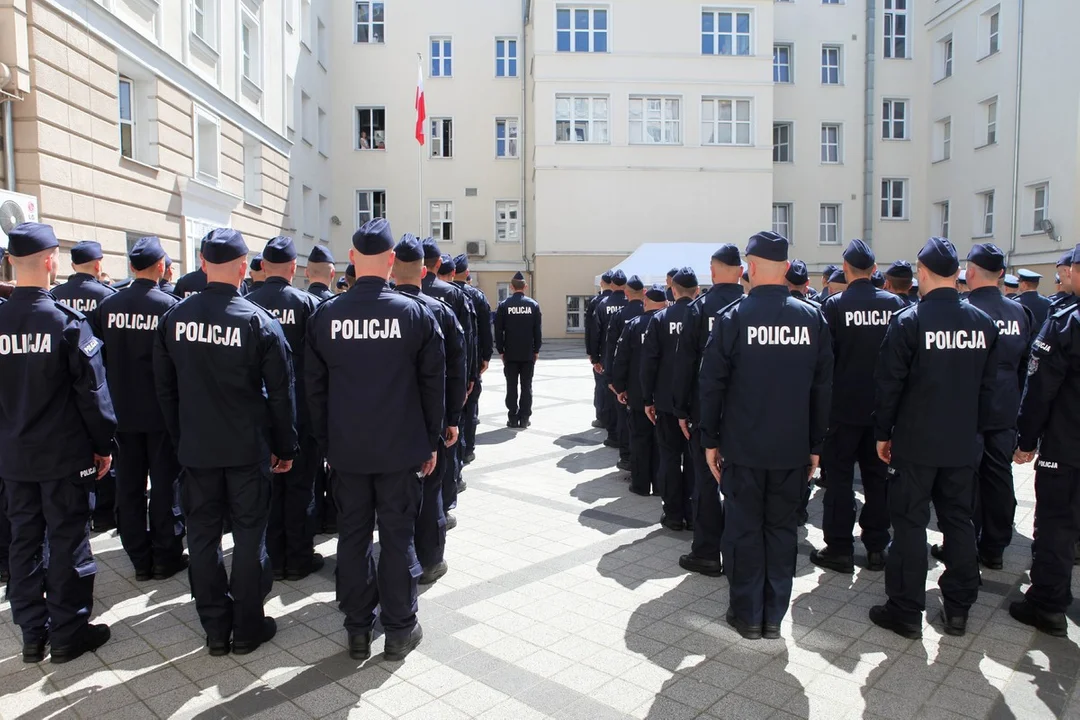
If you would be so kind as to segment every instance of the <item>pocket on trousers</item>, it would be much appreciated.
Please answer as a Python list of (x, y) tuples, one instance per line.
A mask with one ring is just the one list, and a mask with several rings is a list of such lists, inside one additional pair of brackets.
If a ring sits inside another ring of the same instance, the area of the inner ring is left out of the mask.
[(87, 536), (79, 545), (73, 554), (73, 563), (74, 569), (78, 576), (83, 579), (94, 576), (97, 571), (97, 565), (92, 553), (89, 539)]

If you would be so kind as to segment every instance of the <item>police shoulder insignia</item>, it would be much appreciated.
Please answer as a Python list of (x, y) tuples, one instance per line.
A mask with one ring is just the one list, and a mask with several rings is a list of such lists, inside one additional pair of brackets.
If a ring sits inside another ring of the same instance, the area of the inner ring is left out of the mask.
[(1036, 355), (1032, 354), (1029, 359), (1027, 370), (1027, 375), (1029, 376), (1033, 375), (1037, 372), (1039, 364), (1039, 359)]
[(92, 357), (100, 351), (102, 344), (98, 338), (93, 336), (81, 344), (80, 349), (81, 352), (88, 357)]
[(85, 314), (58, 300), (54, 303), (56, 308), (71, 318), (79, 320), (85, 320), (86, 318)]

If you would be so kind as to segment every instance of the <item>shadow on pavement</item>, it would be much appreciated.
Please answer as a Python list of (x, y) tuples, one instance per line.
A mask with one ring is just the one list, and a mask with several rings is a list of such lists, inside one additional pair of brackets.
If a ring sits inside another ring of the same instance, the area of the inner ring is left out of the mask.
[(475, 443), (478, 446), (495, 445), (507, 442), (515, 437), (517, 433), (513, 429), (507, 428), (501, 428), (476, 434)]
[(573, 474), (578, 474), (590, 470), (601, 470), (614, 467), (617, 457), (614, 450), (606, 448), (600, 448), (586, 452), (577, 452), (568, 454), (557, 462), (556, 466), (561, 469)]

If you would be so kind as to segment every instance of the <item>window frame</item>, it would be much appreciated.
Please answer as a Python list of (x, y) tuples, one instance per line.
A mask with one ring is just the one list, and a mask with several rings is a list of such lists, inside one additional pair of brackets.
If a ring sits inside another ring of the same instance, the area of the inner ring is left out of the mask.
[(994, 237), (996, 229), (996, 189), (990, 189), (978, 193), (981, 200), (980, 216), (981, 220), (979, 227), (982, 231), (976, 237)]
[(998, 108), (999, 104), (998, 96), (996, 96), (981, 103), (984, 107), (986, 116), (985, 127), (985, 134), (983, 147), (997, 145)]
[[(794, 59), (794, 43), (786, 42), (774, 43), (773, 48), (773, 84), (795, 84), (794, 70), (795, 68)], [(787, 50), (787, 60), (784, 64), (779, 61), (779, 52)], [(787, 80), (777, 79), (780, 72), (786, 69), (787, 73)]]
[[(312, 106), (313, 100), (301, 87), (301, 134), (301, 140), (310, 147), (314, 147), (314, 142), (311, 136), (312, 126), (315, 125), (308, 116), (308, 109)], [(317, 126), (313, 129), (317, 134)], [(307, 103), (304, 102), (306, 97)]]
[[(361, 44), (380, 45), (385, 44), (385, 29), (386, 23), (385, 2), (374, 0), (354, 0), (353, 26), (353, 44)], [(367, 6), (368, 21), (360, 21), (360, 9), (361, 5)], [(375, 12), (376, 6), (381, 6), (383, 19), (379, 22), (375, 18)], [(367, 39), (361, 41), (360, 36), (361, 26), (366, 26)], [(377, 25), (381, 30), (381, 34), (376, 35), (375, 30)]]
[[(357, 228), (361, 227), (366, 221), (380, 217), (386, 218), (387, 206), (387, 191), (384, 189), (356, 189), (354, 196), (354, 214), (357, 219)], [(380, 192), (382, 195), (382, 215), (375, 215), (377, 207), (376, 196)], [(368, 205), (367, 210), (362, 210), (360, 200), (361, 194), (363, 194)], [(361, 215), (362, 211), (368, 213), (368, 217), (365, 220)]]
[[(260, 13), (250, 9), (244, 1), (240, 0), (239, 5), (240, 20), (238, 29), (240, 34), (238, 46), (241, 78), (256, 88), (261, 88), (263, 77), (263, 62), (261, 24)], [(253, 46), (249, 48), (244, 47), (245, 29)]]
[[(1033, 233), (1040, 233), (1044, 232), (1040, 224), (1049, 218), (1049, 182), (1042, 182), (1029, 186), (1032, 194), (1032, 205)], [(1043, 195), (1042, 205), (1040, 206), (1038, 199), (1041, 192)]]
[(942, 120), (942, 160), (945, 161), (951, 160), (952, 128), (951, 116)]
[[(754, 133), (754, 115), (753, 98), (749, 97), (729, 96), (707, 96), (702, 96), (699, 108), (700, 112), (701, 147), (753, 147), (755, 142)], [(719, 137), (723, 123), (729, 123), (731, 132), (731, 142), (725, 143), (716, 141), (712, 142), (706, 142), (706, 126), (713, 132), (715, 137)], [(723, 102), (731, 102), (731, 120), (720, 120), (720, 107)], [(748, 111), (748, 120), (738, 120), (739, 103), (746, 103)], [(738, 136), (739, 126), (746, 126), (748, 137), (747, 142), (743, 143), (738, 142)], [(707, 103), (713, 105), (712, 120), (705, 120), (705, 107)]]
[[(700, 31), (702, 56), (730, 57), (752, 57), (756, 54), (754, 30), (756, 18), (754, 9), (750, 7), (732, 6), (706, 6), (701, 8), (701, 27)], [(730, 16), (730, 31), (721, 31), (721, 16)], [(747, 16), (747, 28), (745, 32), (738, 30), (740, 16)], [(730, 52), (721, 52), (720, 39), (726, 37)], [(711, 15), (712, 30), (706, 30), (706, 19)], [(740, 40), (746, 40), (746, 52), (740, 52), (741, 47)], [(711, 52), (706, 50), (706, 38), (712, 46)]]
[[(610, 53), (611, 20), (612, 8), (610, 4), (600, 3), (589, 3), (585, 4), (561, 2), (555, 4), (553, 17), (554, 23), (554, 42), (553, 47), (556, 53), (568, 52), (575, 53)], [(577, 35), (583, 32), (587, 35), (588, 41), (588, 50), (577, 50)], [(577, 26), (578, 11), (588, 11), (588, 24), (586, 28), (582, 29)], [(560, 12), (569, 12), (569, 28), (559, 28)], [(597, 28), (595, 20), (597, 12), (604, 12), (604, 28)], [(604, 35), (603, 50), (596, 50), (596, 39), (598, 34)], [(560, 49), (560, 36), (564, 32), (567, 36), (568, 45), (566, 49)]]
[[(555, 144), (571, 144), (575, 143), (584, 144), (611, 145), (611, 100), (610, 95), (600, 94), (569, 94), (557, 93), (555, 97)], [(578, 101), (583, 99), (588, 101), (588, 117), (583, 120), (573, 116)], [(559, 116), (559, 109), (560, 101), (567, 101), (569, 105), (569, 117), (562, 121)], [(598, 100), (603, 100), (606, 107), (603, 119), (595, 117), (594, 109)], [(576, 130), (580, 123), (585, 123), (586, 139), (578, 140)], [(606, 138), (602, 140), (593, 139), (597, 134), (596, 129), (601, 123), (604, 127), (606, 132)], [(567, 139), (560, 139), (559, 123), (566, 123), (568, 132)]]
[[(882, 99), (881, 128), (881, 141), (906, 141), (911, 139), (910, 133), (909, 108), (910, 100), (906, 98), (892, 98), (886, 97)], [(902, 118), (897, 119), (895, 110), (898, 105), (903, 108)], [(896, 123), (901, 123), (902, 133), (898, 138), (895, 134)], [(887, 127), (889, 134), (885, 133)]]
[[(682, 97), (678, 95), (648, 94), (649, 95), (633, 94), (628, 97), (628, 126), (629, 130), (628, 145), (679, 146), (683, 145), (683, 126)], [(658, 102), (660, 106), (660, 115), (659, 119), (649, 117), (649, 106), (650, 102)], [(648, 131), (652, 123), (659, 123), (660, 141), (653, 141)], [(635, 102), (641, 103), (641, 116), (635, 119), (633, 113), (633, 106)], [(675, 104), (676, 116), (673, 120), (666, 115), (671, 102)], [(675, 132), (675, 141), (666, 141), (667, 130), (673, 127)], [(639, 139), (635, 140), (635, 124), (641, 125)]]
[[(520, 55), (519, 57), (520, 43), (520, 37), (515, 35), (513, 36), (495, 36), (495, 77), (502, 79), (515, 79), (519, 77)], [(499, 62), (503, 63), (504, 74), (499, 73)], [(510, 43), (513, 43), (513, 54), (509, 54)], [(500, 43), (503, 44), (504, 53), (500, 55)], [(511, 68), (511, 63), (513, 63), (513, 73), (508, 72)]]
[(329, 157), (329, 126), (328, 113), (322, 108), (316, 105), (316, 125), (317, 129), (316, 146), (318, 152), (324, 157)]
[[(582, 295), (566, 295), (566, 319), (567, 323), (565, 332), (569, 335), (581, 335), (585, 334), (586, 330), (585, 326), (587, 305), (592, 296)], [(571, 327), (570, 322), (571, 313), (575, 316), (579, 323), (576, 327)], [(577, 301), (577, 308), (572, 310), (570, 304), (572, 299)]]
[[(822, 122), (820, 126), (820, 164), (829, 165), (843, 165), (843, 124), (838, 122)], [(829, 143), (825, 133), (832, 129), (836, 129), (836, 134), (835, 143)], [(830, 146), (835, 146), (835, 160), (828, 159), (826, 151)]]
[[(844, 86), (844, 70), (843, 45), (833, 44), (823, 44), (821, 47), (821, 60), (820, 64), (821, 82), (822, 86)], [(832, 51), (836, 51), (836, 63), (835, 67), (836, 75), (836, 82), (830, 82), (827, 74), (835, 68), (826, 62), (828, 58), (826, 54)]]
[[(886, 177), (881, 179), (880, 211), (879, 219), (883, 221), (901, 221), (908, 220), (909, 205), (908, 194), (908, 180), (904, 178), (890, 178)], [(898, 200), (900, 204), (899, 215), (895, 214), (895, 204)], [(900, 191), (899, 198), (895, 195), (898, 187)]]
[(934, 204), (937, 208), (938, 218), (938, 226), (939, 236), (948, 239), (951, 231), (951, 200), (945, 200)]
[(952, 77), (954, 69), (955, 53), (955, 44), (953, 36), (950, 35), (942, 41), (942, 79)]
[[(773, 126), (773, 164), (792, 164), (794, 161), (793, 142), (794, 137), (793, 122), (789, 121), (774, 121)], [(784, 135), (786, 130), (786, 138), (778, 136)], [(785, 152), (780, 152), (782, 148)]]
[[(428, 234), (440, 243), (453, 243), (455, 234), (454, 227), (454, 204), (452, 200), (437, 199), (428, 201)], [(440, 217), (436, 221), (435, 214), (436, 208), (440, 209)], [(441, 226), (436, 233), (436, 222)], [(447, 225), (449, 229), (449, 237), (446, 237)], [(441, 210), (448, 210), (448, 212), (441, 212)]]
[[(428, 48), (430, 52), (428, 65), (429, 77), (433, 79), (453, 78), (453, 71), (454, 41), (452, 35), (429, 35), (428, 40)], [(435, 51), (435, 43), (438, 43), (438, 55)], [(444, 52), (449, 48), (449, 53)]]
[[(882, 51), (884, 59), (911, 59), (910, 47), (912, 36), (910, 19), (911, 4), (910, 0), (884, 0), (882, 13), (883, 23)], [(903, 18), (904, 29), (901, 34), (896, 31), (897, 18)], [(902, 54), (896, 54), (897, 46), (902, 44)], [(896, 6), (903, 4), (902, 9)]]
[(1000, 7), (988, 15), (988, 33), (987, 56), (991, 56), (1000, 52)]
[[(824, 246), (839, 246), (842, 241), (843, 203), (820, 203), (819, 208), (819, 245)], [(827, 237), (828, 229), (831, 225), (834, 229), (835, 240), (823, 239), (823, 235)], [(831, 224), (826, 215), (829, 210), (835, 211), (835, 216)]]
[[(117, 107), (119, 146), (121, 156), (130, 160), (136, 160), (136, 154), (138, 121), (136, 109), (136, 84), (134, 80), (120, 73), (118, 77), (118, 103)], [(121, 97), (121, 88), (126, 85), (127, 87), (129, 118), (125, 119), (123, 115), (123, 107)], [(123, 135), (125, 126), (129, 128), (129, 153), (124, 153), (124, 140)]]
[[(495, 229), (494, 238), (496, 243), (520, 243), (521, 239), (521, 201), (518, 199), (495, 199)], [(516, 219), (511, 220), (508, 212), (505, 220), (500, 217), (501, 206), (506, 206), (508, 211), (513, 210), (517, 215)], [(505, 239), (500, 239), (499, 234), (499, 226), (504, 223), (506, 224), (506, 235)], [(510, 231), (512, 227), (515, 228), (513, 235)]]
[[(353, 135), (354, 141), (354, 150), (359, 150), (366, 151), (377, 150), (385, 152), (386, 114), (386, 110), (385, 106), (354, 106), (354, 131)], [(370, 131), (368, 139), (369, 144), (369, 148), (361, 148), (360, 134), (363, 130), (363, 122), (361, 118), (361, 113), (365, 111), (369, 112)], [(383, 129), (379, 131), (375, 131), (374, 112), (382, 110), (383, 118)], [(379, 148), (374, 134), (381, 131), (383, 147)]]
[[(194, 177), (204, 183), (215, 187), (219, 184), (221, 176), (221, 121), (219, 117), (201, 106), (194, 104), (193, 109), (194, 150), (193, 155), (193, 163)], [(215, 149), (214, 170), (213, 174), (204, 171), (201, 166), (202, 162), (203, 142), (201, 130), (203, 125), (215, 127)]]
[[(500, 116), (495, 118), (495, 157), (500, 160), (515, 160), (520, 158), (520, 118), (516, 116)], [(500, 154), (500, 142), (505, 143), (506, 153)], [(500, 126), (505, 128), (503, 138), (499, 138)], [(511, 123), (514, 129), (514, 133), (512, 139), (510, 136)], [(511, 138), (514, 151), (513, 154), (508, 153), (511, 146)]]
[[(218, 11), (217, 6), (218, 0), (190, 0), (189, 6), (190, 28), (190, 34), (216, 52), (218, 48)], [(199, 32), (197, 27), (201, 18), (204, 32)]]
[[(448, 116), (428, 117), (427, 119), (429, 134), (428, 141), (429, 151), (428, 158), (441, 160), (448, 159), (453, 159), (454, 139), (454, 126), (453, 117)], [(438, 143), (440, 153), (436, 154), (436, 143)], [(445, 136), (449, 130), (449, 143)]]
[[(788, 239), (789, 243), (793, 243), (791, 235), (791, 230), (793, 222), (793, 210), (794, 204), (791, 202), (782, 202), (778, 203), (774, 202), (772, 205), (772, 230)], [(783, 211), (786, 215), (786, 217), (781, 224), (777, 222), (777, 210)], [(777, 229), (782, 226), (784, 231)]]

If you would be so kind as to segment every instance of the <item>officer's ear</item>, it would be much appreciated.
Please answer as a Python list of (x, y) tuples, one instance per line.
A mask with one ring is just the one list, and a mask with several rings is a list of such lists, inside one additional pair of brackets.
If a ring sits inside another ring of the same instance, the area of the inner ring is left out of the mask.
[(421, 280), (425, 278), (428, 274), (429, 272), (426, 266), (422, 265), (421, 266)]

